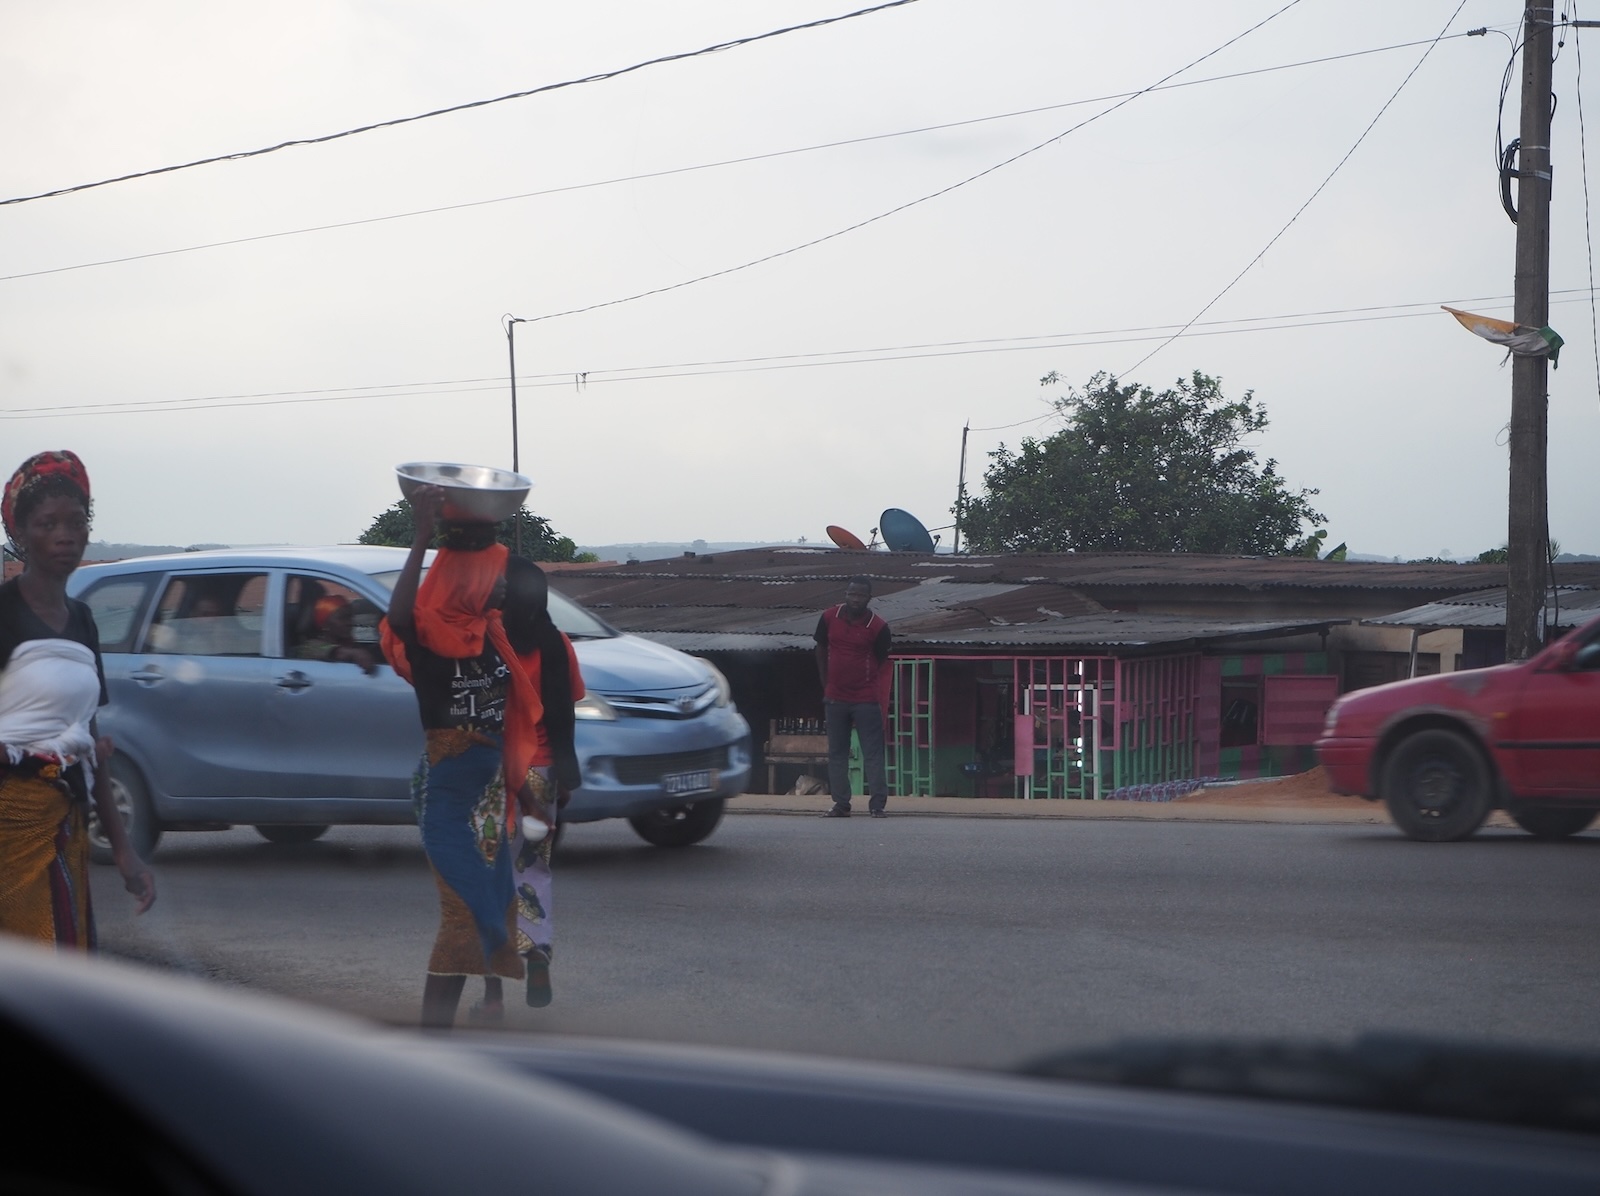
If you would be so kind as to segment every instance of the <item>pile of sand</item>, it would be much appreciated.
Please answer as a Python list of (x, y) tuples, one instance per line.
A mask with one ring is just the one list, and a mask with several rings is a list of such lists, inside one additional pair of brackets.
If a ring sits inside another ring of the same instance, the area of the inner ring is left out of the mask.
[(1216, 805), (1259, 806), (1292, 806), (1302, 808), (1334, 808), (1373, 809), (1374, 805), (1358, 797), (1337, 795), (1329, 791), (1325, 770), (1320, 765), (1306, 772), (1285, 777), (1246, 782), (1232, 785), (1205, 787), (1175, 800), (1179, 802)]

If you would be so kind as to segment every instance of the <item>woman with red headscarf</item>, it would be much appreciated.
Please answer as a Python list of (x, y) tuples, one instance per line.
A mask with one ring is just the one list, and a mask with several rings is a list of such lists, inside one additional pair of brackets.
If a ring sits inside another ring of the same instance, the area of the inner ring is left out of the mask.
[(91, 796), (126, 886), (143, 914), (155, 900), (154, 878), (132, 848), (110, 792), (105, 766), (113, 750), (109, 739), (98, 737), (94, 714), (107, 700), (97, 629), (89, 607), (66, 596), (67, 580), (86, 550), (91, 506), (88, 475), (75, 453), (41, 452), (23, 463), (6, 484), (0, 510), (11, 551), (24, 563), (23, 573), (0, 586), (0, 930), (83, 952), (96, 946), (88, 883), (87, 809)]
[(441, 900), (441, 918), (424, 985), (422, 1023), (429, 1027), (451, 1026), (467, 976), (524, 978), (524, 961), (517, 951), (514, 867), (516, 804), (539, 748), (538, 729), (544, 715), (540, 696), (507, 636), (499, 608), (504, 598), (507, 549), (496, 542), (493, 524), (445, 522), (442, 547), (419, 585), (424, 557), (433, 540), (445, 496), (443, 489), (426, 485), (411, 495), (416, 535), (395, 588), (381, 637), (386, 658), (415, 688), (426, 745), (412, 785), (422, 843), (434, 872)]

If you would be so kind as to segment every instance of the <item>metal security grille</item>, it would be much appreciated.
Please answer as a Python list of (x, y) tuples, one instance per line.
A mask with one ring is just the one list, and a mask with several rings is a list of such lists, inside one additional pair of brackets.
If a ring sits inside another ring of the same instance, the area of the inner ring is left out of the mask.
[(1015, 660), (1016, 714), (1014, 748), (1015, 795), (1022, 798), (1097, 798), (1102, 797), (1107, 759), (1115, 735), (1116, 663), (1112, 658), (1042, 657)]
[(1117, 720), (1112, 789), (1193, 777), (1197, 742), (1196, 717), (1199, 660), (1195, 655), (1120, 662), (1118, 673)]
[(889, 741), (886, 757), (888, 791), (895, 796), (930, 796), (933, 792), (934, 753), (934, 663), (932, 659), (905, 658), (893, 660), (893, 687), (890, 706)]

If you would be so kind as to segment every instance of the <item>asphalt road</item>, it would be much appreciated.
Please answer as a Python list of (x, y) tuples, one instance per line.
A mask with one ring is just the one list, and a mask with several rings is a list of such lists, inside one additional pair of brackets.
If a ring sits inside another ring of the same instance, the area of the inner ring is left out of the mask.
[[(512, 1003), (507, 1028), (761, 1047), (912, 1062), (1008, 1066), (1055, 1049), (1158, 1034), (1343, 1038), (1367, 1030), (1600, 1048), (1600, 833), (1544, 844), (1518, 832), (1490, 830), (1462, 845), (1413, 845), (1387, 827), (974, 819), (905, 816), (883, 820), (730, 815), (708, 843), (678, 852), (647, 847), (621, 822), (571, 827), (557, 859), (555, 1005), (539, 1012)], [(323, 841), (300, 849), (268, 846), (251, 831), (169, 835), (154, 859), (162, 894), (156, 909), (136, 921), (111, 869), (96, 869), (95, 894), (105, 949), (239, 984), (403, 1022), (414, 1018), (438, 905), (413, 828), (334, 828)]]

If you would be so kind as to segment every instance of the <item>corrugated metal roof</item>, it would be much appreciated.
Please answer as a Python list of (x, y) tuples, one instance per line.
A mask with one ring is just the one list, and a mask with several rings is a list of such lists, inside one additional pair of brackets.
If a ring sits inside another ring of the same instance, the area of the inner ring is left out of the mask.
[[(1326, 630), (1330, 622), (1204, 620), (1172, 616), (1106, 613), (1038, 623), (942, 632), (895, 634), (895, 650), (900, 653), (943, 648), (999, 648), (1007, 653), (1034, 648), (1079, 648), (1091, 651), (1179, 648), (1211, 642), (1291, 635)], [(704, 629), (688, 631), (637, 631), (647, 638), (689, 652), (810, 650), (815, 645), (808, 628), (806, 634), (784, 633), (725, 632)]]
[(1100, 648), (1174, 647), (1189, 643), (1289, 635), (1327, 630), (1332, 621), (1277, 620), (1267, 621), (1245, 621), (1107, 612), (1041, 623), (896, 637), (902, 647), (911, 644), (962, 646), (994, 646), (1014, 648), (1034, 646)]
[(728, 652), (759, 652), (793, 650), (810, 650), (815, 646), (810, 634), (800, 635), (703, 632), (658, 632), (640, 633), (642, 637), (685, 652), (696, 653), (717, 651)]
[[(1459, 595), (1437, 602), (1424, 604), (1395, 614), (1364, 619), (1364, 623), (1425, 629), (1463, 628), (1505, 629), (1507, 590), (1498, 588)], [(1587, 622), (1600, 612), (1600, 589), (1562, 586), (1557, 591), (1558, 601), (1551, 610), (1558, 628), (1572, 628)]]
[[(892, 625), (897, 636), (994, 626), (1042, 624), (1059, 619), (1104, 611), (1099, 604), (1069, 589), (1049, 585), (959, 584), (940, 578), (874, 596), (873, 609)], [(711, 631), (768, 634), (810, 634), (823, 609), (839, 599), (837, 586), (829, 590), (830, 601), (798, 606), (786, 603), (728, 605), (704, 601), (708, 597), (722, 597), (722, 589), (700, 581), (696, 590), (678, 592), (688, 602), (639, 602), (640, 597), (658, 598), (671, 595), (672, 590), (630, 587), (598, 593), (563, 585), (562, 590), (620, 628), (642, 633)], [(607, 598), (630, 597), (633, 601), (618, 603), (603, 601)]]
[[(558, 588), (622, 628), (696, 651), (808, 648), (819, 611), (840, 600), (849, 577), (862, 573), (874, 578), (874, 608), (892, 624), (898, 643), (956, 647), (1139, 648), (1315, 630), (1373, 610), (1387, 596), (1400, 605), (1438, 594), (1419, 626), (1495, 625), (1496, 616), (1477, 607), (1484, 593), (1506, 582), (1505, 565), (1415, 565), (1174, 554), (1026, 554), (986, 558), (808, 549), (802, 551), (756, 549), (563, 572)], [(1557, 565), (1563, 583), (1600, 590), (1600, 562)], [(1424, 607), (1373, 621), (1404, 624)], [(1440, 614), (1439, 605), (1473, 606), (1471, 611)], [(1141, 610), (1106, 610), (1096, 598)], [(1153, 606), (1184, 613), (1151, 613)]]
[(628, 607), (592, 608), (609, 622), (622, 629), (647, 634), (659, 632), (712, 632), (774, 634), (786, 633), (810, 636), (821, 611), (741, 610), (717, 607), (684, 606), (680, 607)]
[[(1379, 562), (1329, 562), (1306, 559), (1190, 554), (1132, 553), (1075, 553), (960, 556), (816, 549), (803, 550), (751, 549), (740, 551), (575, 571), (561, 575), (564, 586), (581, 577), (626, 576), (664, 581), (689, 578), (760, 581), (778, 578), (815, 581), (839, 587), (854, 573), (870, 575), (881, 593), (887, 583), (944, 575), (974, 582), (1045, 583), (1075, 587), (1222, 587), (1254, 589), (1411, 589), (1449, 594), (1506, 584), (1506, 566), (1489, 564), (1394, 564)], [(1600, 584), (1600, 562), (1562, 562), (1555, 567), (1563, 584)]]

